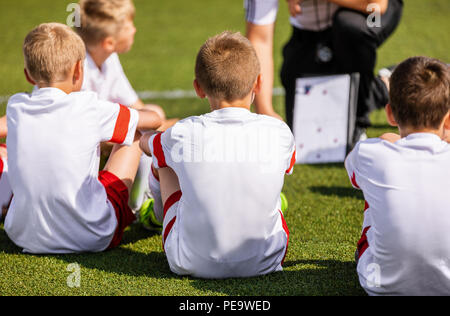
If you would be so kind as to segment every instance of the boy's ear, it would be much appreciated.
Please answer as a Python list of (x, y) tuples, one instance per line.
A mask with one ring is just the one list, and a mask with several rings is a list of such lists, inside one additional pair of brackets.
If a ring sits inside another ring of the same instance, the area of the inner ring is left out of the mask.
[(24, 72), (26, 79), (31, 85), (36, 86), (36, 82), (32, 79), (28, 72), (26, 68), (24, 68)]
[(256, 95), (257, 94), (261, 91), (262, 88), (263, 80), (262, 74), (259, 74), (255, 83), (253, 91)]
[(196, 78), (193, 83), (194, 88), (198, 97), (202, 99), (206, 98), (206, 94), (205, 93), (199, 84)]
[(391, 105), (389, 104), (387, 104), (385, 108), (385, 110), (387, 118), (388, 123), (392, 126), (397, 127), (398, 125), (393, 114)]
[(80, 60), (75, 64), (73, 78), (74, 81), (78, 81), (83, 78), (83, 62), (84, 61)]
[(110, 53), (112, 53), (115, 51), (116, 45), (116, 40), (111, 36), (107, 36), (101, 43), (101, 47), (106, 51)]
[(444, 129), (448, 131), (450, 134), (450, 111), (449, 111), (444, 119)]

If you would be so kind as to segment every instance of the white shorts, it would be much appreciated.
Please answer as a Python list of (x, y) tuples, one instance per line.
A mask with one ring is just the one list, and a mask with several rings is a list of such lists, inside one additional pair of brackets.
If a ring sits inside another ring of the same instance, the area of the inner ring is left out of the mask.
[(289, 242), (289, 231), (281, 211), (278, 211), (280, 216), (278, 223), (280, 227), (277, 234), (273, 235), (266, 242), (266, 250), (257, 258), (253, 257), (247, 260), (236, 262), (217, 262), (205, 259), (195, 254), (189, 253), (182, 247), (183, 239), (180, 243), (180, 230), (177, 219), (182, 217), (182, 203), (180, 200), (182, 196), (182, 191), (177, 191), (168, 198), (164, 206), (164, 215), (162, 236), (163, 242), (163, 246), (171, 271), (176, 274), (181, 275), (189, 275), (195, 277), (209, 279), (237, 278), (242, 277), (250, 277), (267, 274), (278, 271), (282, 271), (282, 265), (286, 256)]

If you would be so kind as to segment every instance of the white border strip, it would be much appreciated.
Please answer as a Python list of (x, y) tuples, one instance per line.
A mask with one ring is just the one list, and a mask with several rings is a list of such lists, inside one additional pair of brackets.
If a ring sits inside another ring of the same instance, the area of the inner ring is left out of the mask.
[[(139, 98), (144, 100), (151, 99), (183, 99), (198, 98), (194, 90), (171, 90), (169, 91), (146, 91), (138, 92)], [(278, 87), (273, 89), (273, 96), (284, 96), (284, 88)], [(0, 103), (7, 103), (7, 102), (11, 96), (0, 96)]]

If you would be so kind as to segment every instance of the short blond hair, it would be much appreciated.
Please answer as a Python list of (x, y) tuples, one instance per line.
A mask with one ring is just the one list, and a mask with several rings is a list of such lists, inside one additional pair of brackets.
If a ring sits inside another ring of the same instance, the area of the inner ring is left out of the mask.
[(226, 31), (207, 40), (198, 53), (195, 68), (195, 76), (200, 86), (208, 96), (223, 100), (230, 102), (244, 98), (250, 93), (257, 78), (260, 73), (260, 64), (255, 51), (250, 41), (239, 33), (234, 33)]
[(95, 46), (109, 36), (113, 36), (119, 33), (125, 21), (129, 19), (133, 20), (135, 16), (135, 7), (132, 0), (80, 0), (80, 27), (74, 28), (85, 42), (86, 46)]
[(68, 76), (71, 69), (77, 62), (85, 59), (86, 50), (82, 40), (71, 28), (66, 25), (55, 23), (47, 23), (40, 25), (31, 31), (26, 37), (23, 46), (23, 50), (25, 66), (32, 79), (38, 84), (46, 84), (64, 81)]

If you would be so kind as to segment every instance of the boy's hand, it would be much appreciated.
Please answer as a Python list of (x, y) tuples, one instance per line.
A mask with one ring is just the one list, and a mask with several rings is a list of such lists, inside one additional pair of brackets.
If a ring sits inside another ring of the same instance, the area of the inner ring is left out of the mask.
[(152, 156), (151, 153), (150, 149), (149, 144), (150, 137), (159, 132), (155, 131), (152, 131), (146, 133), (141, 136), (139, 145), (140, 145), (141, 150), (148, 156)]
[(386, 133), (382, 135), (381, 134), (380, 138), (389, 142), (394, 143), (399, 140), (401, 139), (400, 135), (393, 133)]

